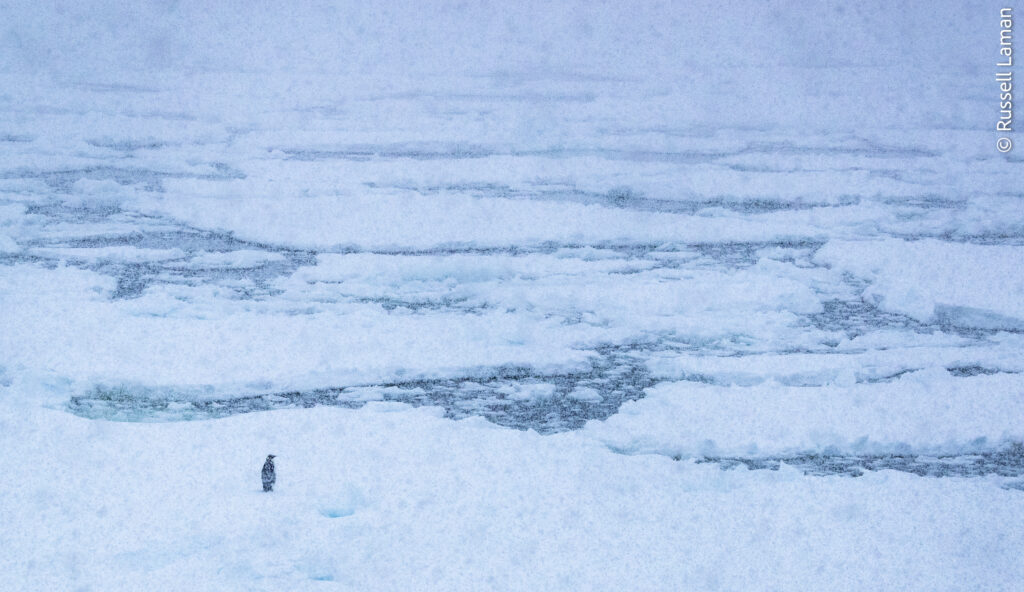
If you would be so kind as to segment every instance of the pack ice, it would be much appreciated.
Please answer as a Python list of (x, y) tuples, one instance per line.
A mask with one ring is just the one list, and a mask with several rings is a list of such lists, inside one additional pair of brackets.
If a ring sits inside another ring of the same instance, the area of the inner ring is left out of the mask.
[[(172, 3), (5, 3), (0, 21), (0, 563), (1, 590), (1016, 590), (1024, 578), (1024, 219), (1020, 156), (996, 151), (994, 74), (1000, 5), (989, 2), (763, 4), (759, 2), (542, 2), (300, 3), (278, 6), (184, 0)], [(276, 455), (274, 491), (264, 493), (259, 471), (268, 454)]]

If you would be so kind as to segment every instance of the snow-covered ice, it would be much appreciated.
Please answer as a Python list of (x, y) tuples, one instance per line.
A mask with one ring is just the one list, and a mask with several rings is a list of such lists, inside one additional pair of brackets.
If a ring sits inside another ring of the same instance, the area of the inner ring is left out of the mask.
[[(6, 3), (0, 21), (0, 521), (0, 590), (625, 590), (1013, 590), (1024, 577), (1024, 200), (1020, 157), (994, 149), (999, 4), (857, 2), (538, 2), (306, 3), (272, 6), (184, 1), (172, 3)], [(261, 492), (258, 470), (267, 454), (278, 454), (275, 492)]]
[[(2, 518), (17, 527), (3, 529), (0, 583), (6, 589), (61, 589), (86, 581), (98, 589), (224, 590), (579, 589), (767, 589), (820, 588), (833, 581), (848, 589), (1009, 589), (1024, 573), (1017, 556), (1024, 537), (1020, 524), (1021, 491), (1001, 488), (994, 479), (923, 478), (895, 471), (872, 472), (862, 477), (808, 477), (788, 466), (776, 471), (721, 470), (715, 465), (673, 461), (664, 456), (622, 456), (574, 433), (548, 436), (497, 428), (481, 420), (448, 421), (426, 410), (369, 406), (357, 412), (324, 408), (247, 414), (217, 421), (146, 424), (94, 422), (53, 410), (19, 410), (19, 422), (30, 430), (3, 429), (0, 445), (20, 452), (0, 459), (7, 482), (21, 484), (5, 491)], [(278, 481), (272, 496), (261, 492), (258, 467), (269, 450), (276, 454)]]
[(928, 239), (911, 242), (893, 239), (877, 241), (849, 242), (842, 241), (830, 242), (816, 253), (815, 260), (872, 282), (862, 295), (874, 301), (883, 309), (902, 313), (924, 322), (941, 320), (967, 327), (1024, 331), (1024, 275), (1020, 270), (1024, 257), (1024, 247), (1013, 245), (982, 245), (949, 243)]

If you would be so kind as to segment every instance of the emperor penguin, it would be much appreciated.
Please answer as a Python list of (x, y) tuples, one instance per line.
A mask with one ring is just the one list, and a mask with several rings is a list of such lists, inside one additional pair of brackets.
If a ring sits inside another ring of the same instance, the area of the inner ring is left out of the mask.
[(272, 491), (273, 486), (276, 480), (276, 475), (274, 461), (275, 455), (271, 454), (267, 456), (267, 457), (262, 469), (262, 478), (263, 490), (266, 492)]

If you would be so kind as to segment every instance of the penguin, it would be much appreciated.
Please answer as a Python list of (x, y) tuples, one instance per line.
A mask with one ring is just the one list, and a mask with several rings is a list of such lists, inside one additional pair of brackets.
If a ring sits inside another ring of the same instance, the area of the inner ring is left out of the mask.
[(266, 492), (272, 491), (273, 486), (276, 480), (276, 475), (274, 461), (275, 455), (269, 454), (262, 469), (262, 478), (263, 490)]

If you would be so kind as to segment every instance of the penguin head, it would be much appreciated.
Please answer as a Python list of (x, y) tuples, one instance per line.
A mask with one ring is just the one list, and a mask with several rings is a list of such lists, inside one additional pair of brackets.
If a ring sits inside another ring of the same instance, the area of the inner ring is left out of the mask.
[(267, 456), (268, 460), (273, 459), (274, 459), (276, 455), (271, 454)]

